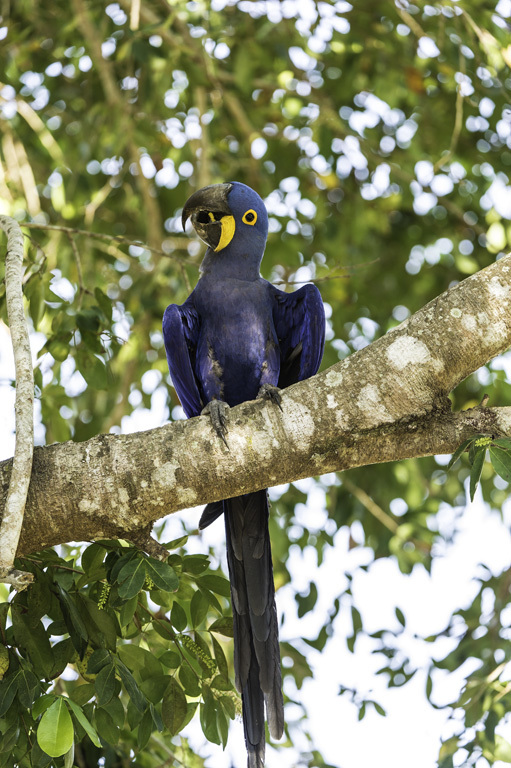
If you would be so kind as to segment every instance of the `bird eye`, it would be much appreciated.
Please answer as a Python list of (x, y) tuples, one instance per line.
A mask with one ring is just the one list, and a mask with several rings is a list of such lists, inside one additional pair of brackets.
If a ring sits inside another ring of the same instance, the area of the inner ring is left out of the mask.
[(246, 211), (242, 218), (242, 221), (246, 224), (253, 225), (256, 223), (257, 219), (257, 213), (252, 209), (248, 209), (250, 210)]

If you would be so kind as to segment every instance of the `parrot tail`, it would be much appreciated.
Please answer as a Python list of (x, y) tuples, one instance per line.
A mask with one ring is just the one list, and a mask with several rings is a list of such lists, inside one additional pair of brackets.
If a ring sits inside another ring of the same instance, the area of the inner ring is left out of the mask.
[[(245, 739), (248, 755), (248, 768), (263, 768), (265, 748), (265, 705), (269, 731), (272, 737), (278, 739), (282, 736), (284, 725), (283, 703), (277, 618), (271, 552), (268, 526), (269, 506), (266, 489), (226, 500), (223, 505), (226, 532), (227, 556), (231, 587), (234, 633), (234, 661), (236, 686), (241, 694)], [(200, 527), (204, 527), (220, 514), (218, 501), (210, 511), (206, 508)]]

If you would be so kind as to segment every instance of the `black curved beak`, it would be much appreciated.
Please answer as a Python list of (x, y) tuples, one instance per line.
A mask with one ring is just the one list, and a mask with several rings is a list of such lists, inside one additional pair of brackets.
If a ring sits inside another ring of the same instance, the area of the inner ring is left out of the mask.
[[(221, 183), (203, 187), (190, 196), (184, 206), (182, 214), (182, 224), (184, 230), (187, 219), (192, 216), (192, 223), (197, 230), (197, 224), (206, 226), (212, 223), (218, 222), (223, 215), (233, 215), (228, 204), (228, 195), (232, 187), (231, 183)], [(213, 218), (209, 215), (212, 214)]]

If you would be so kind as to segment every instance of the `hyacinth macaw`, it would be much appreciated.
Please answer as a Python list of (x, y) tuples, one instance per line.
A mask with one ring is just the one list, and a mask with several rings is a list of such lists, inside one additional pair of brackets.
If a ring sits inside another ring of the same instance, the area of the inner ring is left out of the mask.
[[(170, 375), (187, 418), (207, 413), (217, 434), (225, 441), (228, 407), (260, 397), (270, 400), (280, 406), (280, 389), (316, 374), (322, 358), (325, 332), (325, 315), (320, 293), (314, 285), (308, 284), (291, 293), (285, 293), (260, 277), (259, 270), (268, 234), (268, 216), (262, 199), (249, 187), (237, 181), (207, 186), (194, 193), (185, 204), (182, 215), (183, 229), (189, 216), (197, 233), (208, 246), (197, 285), (184, 304), (167, 306), (163, 320), (163, 332)], [(203, 528), (224, 513), (228, 565), (230, 578), (234, 631), (234, 660), (236, 685), (242, 696), (243, 721), (249, 768), (263, 768), (265, 747), (265, 711), (271, 736), (277, 740), (283, 735), (284, 723), (278, 628), (268, 523), (269, 507), (266, 489), (206, 505), (199, 526)]]

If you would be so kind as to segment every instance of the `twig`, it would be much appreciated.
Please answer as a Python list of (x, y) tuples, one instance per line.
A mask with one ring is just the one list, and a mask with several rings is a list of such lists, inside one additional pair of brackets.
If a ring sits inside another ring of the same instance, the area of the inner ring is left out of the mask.
[(419, 40), (422, 37), (426, 36), (426, 32), (422, 28), (420, 25), (406, 9), (402, 6), (400, 2), (397, 2), (395, 7), (398, 14), (404, 22), (410, 29)]
[[(20, 222), (20, 226), (24, 228), (57, 231), (67, 234), (84, 236), (93, 239), (100, 239), (114, 241), (127, 246), (134, 246), (148, 250), (154, 253), (180, 262), (186, 260), (182, 258), (158, 248), (148, 245), (140, 241), (131, 240), (119, 235), (110, 235), (77, 228), (60, 226), (60, 225), (39, 224), (34, 222)], [(174, 249), (184, 250), (188, 250), (188, 241), (183, 238), (173, 238), (170, 243)]]
[(81, 261), (79, 252), (73, 237), (71, 233), (67, 232), (66, 234), (69, 241), (75, 262), (77, 270), (78, 283), (79, 287), (79, 299), (78, 306), (80, 309), (85, 289), (83, 279), (83, 275), (81, 265)]
[[(342, 478), (342, 484), (367, 510), (370, 514), (395, 535), (400, 527), (398, 523), (393, 516), (386, 512), (361, 488), (357, 486), (344, 474)], [(426, 543), (411, 537), (409, 541), (418, 549), (427, 554), (430, 552), (430, 546)]]
[(394, 534), (398, 531), (399, 525), (394, 518), (382, 509), (364, 490), (357, 486), (344, 474), (342, 478), (342, 484), (352, 495), (356, 497), (365, 508), (383, 525)]
[[(434, 166), (434, 173), (436, 174), (438, 170), (446, 165), (453, 158), (463, 126), (463, 106), (464, 98), (462, 94), (461, 82), (457, 87), (455, 111), (455, 121), (449, 149), (447, 153), (442, 157), (438, 159)], [(465, 58), (460, 50), (460, 72), (465, 73), (466, 69), (465, 62)]]
[(0, 227), (7, 235), (7, 248), (5, 272), (6, 298), (8, 318), (15, 361), (16, 387), (15, 411), (16, 417), (16, 434), (15, 451), (8, 492), (0, 528), (0, 579), (19, 590), (23, 589), (33, 581), (33, 574), (14, 569), (14, 562), (21, 531), (32, 466), (34, 431), (33, 417), (34, 379), (27, 322), (24, 314), (22, 285), (23, 269), (23, 236), (18, 223), (10, 217), (0, 215)]
[(135, 121), (131, 107), (124, 99), (118, 86), (112, 63), (103, 57), (101, 46), (101, 41), (91, 15), (89, 5), (83, 0), (72, 0), (72, 5), (77, 24), (95, 66), (108, 105), (117, 115), (124, 115), (124, 144), (128, 151), (130, 162), (135, 165), (137, 169), (136, 182), (144, 202), (145, 212), (147, 238), (152, 245), (161, 240), (162, 226), (161, 213), (149, 179), (144, 176), (140, 158), (141, 152), (135, 137)]

